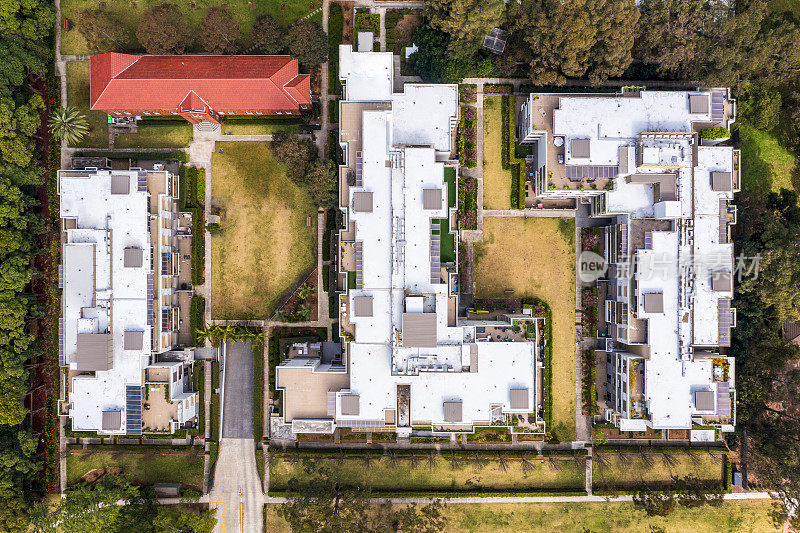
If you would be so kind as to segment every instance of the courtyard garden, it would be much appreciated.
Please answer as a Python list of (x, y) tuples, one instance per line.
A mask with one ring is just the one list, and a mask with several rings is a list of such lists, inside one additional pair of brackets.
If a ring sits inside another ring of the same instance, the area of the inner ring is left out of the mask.
[(68, 61), (66, 65), (67, 89), (67, 104), (80, 112), (86, 117), (90, 127), (89, 133), (76, 147), (89, 147), (108, 148), (108, 126), (106, 113), (90, 110), (90, 66), (89, 61)]
[[(574, 220), (563, 218), (509, 218), (485, 217), (483, 243), (475, 243), (473, 274), (476, 298), (507, 298), (509, 290), (513, 291), (514, 298), (538, 298), (548, 304), (552, 313), (552, 378), (548, 397), (552, 397), (552, 425), (547, 429), (551, 436), (561, 440), (572, 440), (575, 435), (575, 326)], [(504, 188), (504, 197), (508, 198), (508, 188)]]
[(483, 165), (483, 209), (498, 210), (512, 209), (509, 191), (512, 185), (512, 172), (503, 168), (503, 130), (502, 97), (498, 95), (484, 96)]
[(296, 282), (307, 276), (315, 264), (316, 209), (307, 192), (296, 185), (286, 176), (286, 167), (275, 160), (268, 142), (217, 142), (212, 161), (211, 193), (212, 209), (222, 212), (222, 227), (211, 239), (210, 264), (210, 312), (214, 319), (266, 318), (272, 315), (280, 301)]

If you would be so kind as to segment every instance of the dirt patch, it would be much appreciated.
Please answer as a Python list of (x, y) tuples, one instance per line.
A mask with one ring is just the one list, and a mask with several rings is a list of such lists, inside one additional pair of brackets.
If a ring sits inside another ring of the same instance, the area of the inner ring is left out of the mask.
[(342, 44), (354, 44), (354, 2), (339, 2), (343, 13), (343, 29)]
[(94, 469), (86, 473), (81, 479), (83, 481), (90, 484), (94, 483), (106, 476), (119, 475), (123, 473), (123, 469), (118, 467), (106, 467), (104, 468)]

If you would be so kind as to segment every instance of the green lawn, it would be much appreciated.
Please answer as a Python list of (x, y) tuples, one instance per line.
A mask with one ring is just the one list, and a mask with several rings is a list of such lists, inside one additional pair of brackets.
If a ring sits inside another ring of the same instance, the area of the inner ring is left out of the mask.
[(228, 119), (221, 127), (222, 134), (243, 135), (259, 135), (272, 134), (278, 131), (287, 131), (293, 133), (299, 133), (299, 126), (294, 119), (290, 120), (262, 119)]
[(504, 298), (506, 289), (514, 289), (514, 298), (527, 297), (539, 297), (550, 305), (553, 318), (553, 383), (552, 387), (553, 409), (553, 427), (549, 429), (561, 440), (572, 440), (575, 435), (575, 318), (574, 220), (562, 218), (511, 218), (485, 217), (484, 222), (484, 241), (475, 245), (473, 274), (477, 298)]
[(512, 177), (510, 170), (504, 170), (502, 166), (502, 96), (484, 96), (483, 165), (483, 203), (484, 209), (506, 210), (511, 208), (511, 201), (510, 197)]
[(778, 191), (782, 188), (800, 191), (800, 169), (794, 156), (790, 151), (780, 145), (774, 134), (759, 130), (743, 122), (739, 127), (742, 158), (742, 178), (744, 186), (761, 197), (771, 190)]
[(606, 453), (598, 452), (593, 463), (593, 483), (596, 491), (604, 488), (637, 489), (643, 480), (657, 487), (671, 484), (673, 477), (693, 476), (703, 480), (712, 481), (719, 485), (723, 483), (724, 454), (692, 453), (675, 453), (667, 455), (656, 453), (641, 454), (637, 453), (620, 454), (611, 452)]
[(115, 148), (187, 148), (193, 137), (193, 129), (191, 124), (185, 119), (149, 121), (145, 119), (138, 123), (138, 133), (120, 133), (115, 139)]
[[(86, 450), (88, 451), (72, 450), (67, 454), (67, 484), (74, 484), (90, 470), (107, 467), (121, 467), (137, 484), (148, 485), (156, 483), (181, 483), (186, 487), (202, 490), (203, 462), (203, 454), (195, 451), (175, 452), (154, 449), (142, 452), (127, 449), (110, 451)], [(148, 450), (143, 444), (142, 449)]]
[[(398, 464), (393, 467), (387, 457), (376, 457), (368, 467), (360, 457), (347, 457), (342, 464), (333, 454), (327, 458), (314, 457), (313, 461), (318, 466), (325, 466), (339, 473), (345, 482), (371, 486), (374, 491), (471, 491), (492, 490), (507, 491), (584, 490), (585, 468), (583, 461), (576, 462), (570, 459), (558, 458), (558, 468), (547, 461), (542, 463), (532, 458), (529, 472), (523, 472), (522, 461), (519, 457), (507, 457), (508, 467), (506, 471), (501, 470), (496, 454), (485, 454), (486, 464), (482, 466), (463, 458), (455, 469), (451, 465), (449, 452), (442, 452), (432, 469), (427, 461), (427, 454), (418, 451), (419, 463), (414, 469), (407, 458), (398, 458)], [(270, 463), (270, 489), (283, 490), (292, 477), (302, 480), (307, 477), (302, 460), (291, 462), (272, 456)]]
[(67, 86), (67, 105), (76, 109), (86, 116), (90, 126), (89, 134), (76, 147), (95, 147), (108, 148), (108, 132), (107, 115), (99, 111), (90, 111), (89, 107), (90, 91), (90, 68), (89, 61), (70, 61), (66, 63)]
[[(223, 210), (222, 233), (211, 238), (210, 265), (210, 299), (208, 303), (213, 319), (227, 319), (266, 318), (272, 315), (279, 301), (298, 279), (308, 274), (315, 265), (316, 209), (306, 191), (296, 186), (286, 175), (284, 166), (275, 161), (267, 142), (217, 142), (212, 161), (212, 171), (210, 180), (212, 203)], [(306, 221), (310, 215), (312, 222), (307, 228)]]
[[(470, 532), (516, 533), (522, 531), (543, 531), (565, 533), (605, 532), (624, 533), (639, 533), (651, 531), (662, 531), (669, 533), (753, 533), (781, 532), (773, 524), (770, 515), (772, 500), (747, 500), (743, 501), (727, 501), (719, 508), (707, 506), (692, 509), (679, 506), (667, 517), (649, 516), (629, 503), (592, 503), (448, 504), (444, 511), (447, 523), (444, 529), (445, 533)], [(277, 515), (278, 505), (267, 505), (265, 531), (272, 533), (287, 533), (291, 531), (287, 523)]]
[[(321, 6), (321, 0), (227, 0), (224, 4), (240, 27), (246, 40), (249, 35), (253, 22), (259, 15), (270, 14), (280, 23), (287, 25), (297, 19), (306, 15)], [(143, 13), (164, 2), (160, 0), (140, 0), (125, 2), (121, 1), (85, 0), (64, 0), (61, 5), (62, 17), (75, 22), (79, 17), (81, 12), (88, 9), (98, 9), (102, 4), (104, 10), (108, 11), (126, 31), (120, 45), (126, 50), (135, 50), (139, 48), (135, 35), (136, 28)], [(221, 3), (214, 0), (195, 0), (191, 2), (175, 2), (183, 11), (190, 25), (197, 28), (207, 13), (208, 8), (217, 6)], [(83, 54), (93, 52), (88, 49), (84, 38), (77, 29), (62, 32), (61, 54)], [(195, 8), (190, 8), (193, 3)]]

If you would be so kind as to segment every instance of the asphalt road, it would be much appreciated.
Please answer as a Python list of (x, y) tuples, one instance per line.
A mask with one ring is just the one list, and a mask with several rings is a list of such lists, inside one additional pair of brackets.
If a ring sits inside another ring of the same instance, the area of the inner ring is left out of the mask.
[(251, 344), (229, 343), (226, 348), (222, 437), (220, 443), (218, 459), (215, 467), (214, 486), (209, 495), (209, 501), (217, 510), (216, 533), (236, 533), (240, 532), (259, 533), (263, 532), (263, 507), (265, 499), (255, 460), (256, 447), (253, 438), (252, 394), (252, 376), (253, 364)]
[(251, 343), (245, 343), (237, 342), (228, 344), (225, 358), (224, 411), (223, 417), (222, 438), (253, 439), (252, 385), (253, 381), (253, 359)]

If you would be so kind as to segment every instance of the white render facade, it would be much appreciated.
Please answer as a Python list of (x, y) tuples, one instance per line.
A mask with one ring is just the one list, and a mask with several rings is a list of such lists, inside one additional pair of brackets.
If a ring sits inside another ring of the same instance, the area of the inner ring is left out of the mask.
[(692, 91), (640, 91), (609, 95), (529, 95), (519, 108), (517, 136), (520, 142), (535, 144), (528, 166), (537, 198), (573, 198), (589, 206), (591, 216), (602, 225), (602, 250), (609, 271), (597, 282), (604, 316), (607, 355), (606, 418), (625, 431), (643, 431), (647, 429), (683, 429), (711, 425), (730, 432), (735, 424), (735, 371), (733, 359), (725, 355), (737, 314), (732, 304), (735, 267), (729, 226), (736, 223), (736, 208), (731, 203), (739, 185), (739, 152), (716, 141), (703, 140), (701, 132), (714, 128), (728, 128), (735, 119), (735, 103), (724, 88)]
[[(62, 263), (60, 267), (60, 283), (63, 290), (59, 337), (59, 363), (68, 370), (68, 396), (64, 401), (75, 431), (95, 431), (102, 434), (137, 435), (142, 433), (142, 420), (144, 372), (157, 356), (177, 346), (177, 311), (177, 248), (173, 249), (177, 228), (176, 176), (166, 170), (59, 170), (58, 183), (62, 229)], [(183, 390), (193, 399), (178, 409), (176, 427), (196, 417), (198, 393)], [(174, 362), (182, 372), (190, 372), (191, 360)]]
[[(440, 431), (472, 431), (476, 425), (511, 424), (511, 416), (525, 417), (530, 431), (544, 431), (540, 382), (543, 365), (536, 342), (490, 342), (477, 324), (458, 321), (458, 298), (456, 210), (457, 161), (453, 159), (455, 132), (458, 119), (458, 85), (410, 84), (394, 89), (392, 53), (354, 52), (349, 44), (340, 46), (340, 76), (345, 94), (340, 104), (340, 143), (345, 162), (340, 168), (340, 201), (344, 229), (339, 232), (339, 281), (338, 312), (344, 347), (340, 363), (332, 365), (309, 360), (289, 359), (278, 368), (276, 385), (284, 390), (284, 416), (294, 432), (331, 432), (337, 427), (394, 429), (400, 436), (411, 434), (412, 427)], [(316, 380), (326, 372), (340, 378), (327, 390), (327, 411), (317, 418), (292, 418), (292, 396), (286, 377), (301, 368)], [(486, 324), (510, 326), (520, 321), (536, 322), (529, 314)]]

